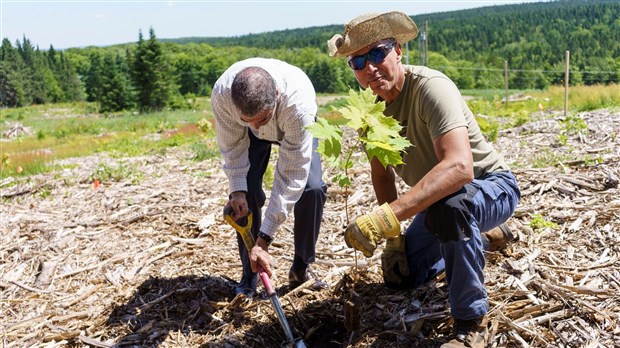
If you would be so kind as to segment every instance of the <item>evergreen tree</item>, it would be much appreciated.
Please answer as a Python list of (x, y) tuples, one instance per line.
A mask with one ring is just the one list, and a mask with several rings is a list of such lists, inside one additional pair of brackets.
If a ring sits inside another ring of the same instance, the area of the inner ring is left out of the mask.
[(137, 94), (137, 103), (141, 111), (157, 111), (161, 110), (165, 107), (174, 104), (178, 95), (177, 87), (174, 82), (174, 76), (172, 66), (168, 58), (164, 53), (161, 44), (157, 41), (153, 27), (149, 32), (150, 36), (148, 41), (145, 41), (141, 32), (139, 34), (139, 39), (135, 52), (128, 57), (131, 62), (131, 75)]
[(104, 59), (104, 54), (100, 51), (93, 51), (95, 52), (90, 52), (89, 57), (90, 64), (85, 77), (85, 88), (87, 96), (87, 100), (91, 102), (99, 101), (103, 93), (102, 87), (103, 83), (102, 81), (105, 70)]
[(7, 38), (2, 41), (0, 49), (0, 107), (14, 107), (26, 105), (28, 101), (26, 90), (26, 83), (27, 77), (25, 72), (26, 68), (22, 58)]
[(307, 74), (317, 91), (328, 93), (333, 93), (345, 90), (346, 88), (342, 79), (342, 72), (339, 67), (327, 60), (326, 58), (316, 60), (307, 70)]
[(104, 58), (104, 64), (107, 68), (102, 78), (101, 92), (98, 100), (101, 112), (111, 112), (123, 110), (133, 107), (134, 103), (133, 91), (130, 80), (128, 68), (126, 62), (122, 57), (109, 54)]
[(24, 37), (21, 45), (18, 41), (17, 49), (26, 65), (27, 75), (29, 78), (29, 83), (26, 92), (32, 99), (32, 103), (37, 104), (43, 104), (62, 100), (62, 91), (53, 73), (48, 64), (47, 58), (37, 47), (36, 49), (28, 39)]
[(73, 101), (81, 101), (84, 97), (83, 87), (75, 68), (73, 66), (70, 61), (65, 58), (65, 55), (62, 51), (58, 52), (51, 46), (47, 53), (48, 63), (61, 90), (62, 90), (62, 94), (59, 100), (68, 102)]

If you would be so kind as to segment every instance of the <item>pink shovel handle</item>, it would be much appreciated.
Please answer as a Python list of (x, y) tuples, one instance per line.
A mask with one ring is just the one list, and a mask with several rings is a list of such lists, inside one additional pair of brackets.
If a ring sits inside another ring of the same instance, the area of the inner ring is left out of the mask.
[(262, 282), (266, 290), (267, 294), (271, 296), (275, 291), (272, 286), (270, 279), (267, 273), (266, 273), (261, 265), (258, 265), (258, 272)]

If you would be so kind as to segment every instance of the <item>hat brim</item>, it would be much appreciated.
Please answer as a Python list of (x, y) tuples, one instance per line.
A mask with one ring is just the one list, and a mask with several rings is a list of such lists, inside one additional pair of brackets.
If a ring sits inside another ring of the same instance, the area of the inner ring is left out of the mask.
[(394, 11), (376, 15), (363, 15), (357, 17), (345, 25), (345, 31), (344, 35), (336, 34), (327, 42), (328, 46), (328, 52), (331, 57), (345, 57), (364, 48), (380, 40), (391, 38), (395, 39), (398, 43), (402, 44), (416, 38), (419, 32), (417, 27), (411, 18), (402, 12)]

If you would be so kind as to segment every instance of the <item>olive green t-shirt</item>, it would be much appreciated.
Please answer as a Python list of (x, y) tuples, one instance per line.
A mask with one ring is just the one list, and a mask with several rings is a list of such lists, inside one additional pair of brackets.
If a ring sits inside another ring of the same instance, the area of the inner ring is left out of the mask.
[(477, 179), (488, 173), (510, 169), (503, 159), (485, 139), (474, 117), (455, 84), (443, 73), (421, 66), (405, 65), (405, 80), (402, 91), (396, 100), (386, 107), (384, 114), (395, 118), (403, 128), (400, 133), (414, 145), (405, 150), (403, 157), (404, 164), (395, 167), (397, 173), (409, 186), (413, 186), (437, 164), (438, 160), (434, 150), (432, 140), (454, 128), (466, 126), (468, 130), (470, 144), (473, 156), (474, 175)]

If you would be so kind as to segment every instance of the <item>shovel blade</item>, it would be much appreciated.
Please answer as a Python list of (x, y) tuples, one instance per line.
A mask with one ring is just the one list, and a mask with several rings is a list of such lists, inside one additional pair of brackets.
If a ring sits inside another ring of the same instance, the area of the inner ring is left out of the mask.
[(288, 341), (284, 343), (281, 344), (281, 347), (284, 348), (307, 348), (307, 347), (304, 342), (301, 338), (298, 338), (293, 341)]
[(294, 340), (293, 347), (296, 348), (306, 348), (306, 346), (302, 339), (301, 338)]

